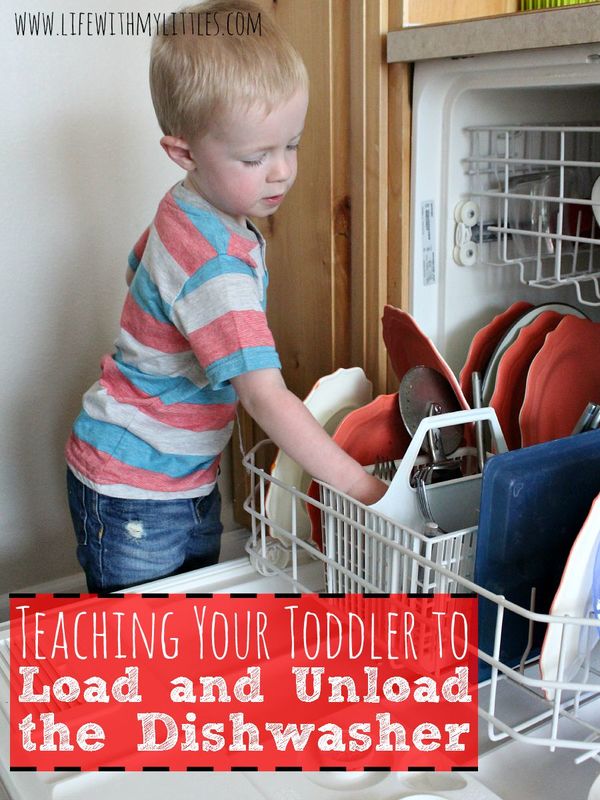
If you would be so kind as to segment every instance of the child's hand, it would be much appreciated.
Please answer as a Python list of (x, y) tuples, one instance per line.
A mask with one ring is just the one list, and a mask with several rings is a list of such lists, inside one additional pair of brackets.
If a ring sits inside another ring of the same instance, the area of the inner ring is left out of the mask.
[(353, 483), (346, 492), (349, 495), (360, 502), (366, 505), (371, 505), (378, 501), (386, 492), (388, 487), (384, 482), (373, 476), (365, 472), (363, 477)]

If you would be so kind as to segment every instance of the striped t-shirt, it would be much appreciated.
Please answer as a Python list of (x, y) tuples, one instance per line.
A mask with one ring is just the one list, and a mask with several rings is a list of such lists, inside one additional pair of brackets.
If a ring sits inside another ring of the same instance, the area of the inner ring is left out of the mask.
[(268, 275), (264, 262), (264, 241), (259, 233), (220, 213), (180, 182), (162, 199), (153, 223), (136, 244), (128, 262), (135, 272), (123, 309), (115, 353), (102, 359), (102, 377), (84, 394), (83, 409), (76, 420), (66, 448), (68, 466), (83, 483), (103, 494), (122, 498), (167, 499), (208, 495), (215, 484), (220, 455), (230, 438), (238, 398), (229, 379), (248, 371), (281, 367), (265, 314)]

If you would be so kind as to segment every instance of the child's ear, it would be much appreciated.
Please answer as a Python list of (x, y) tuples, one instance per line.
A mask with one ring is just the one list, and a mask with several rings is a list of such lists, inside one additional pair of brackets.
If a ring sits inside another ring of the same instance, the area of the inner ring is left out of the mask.
[(166, 135), (161, 138), (160, 143), (168, 156), (172, 160), (179, 166), (186, 171), (192, 171), (195, 167), (195, 163), (192, 157), (190, 147), (187, 141), (174, 136)]

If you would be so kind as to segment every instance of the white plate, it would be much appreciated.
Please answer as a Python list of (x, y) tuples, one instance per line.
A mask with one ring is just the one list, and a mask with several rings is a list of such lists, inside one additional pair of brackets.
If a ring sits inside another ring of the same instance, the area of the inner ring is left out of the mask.
[[(345, 416), (352, 411), (370, 402), (372, 398), (372, 385), (360, 367), (339, 370), (320, 379), (312, 389), (304, 401), (307, 408), (327, 432), (331, 435)], [(287, 531), (291, 530), (294, 497), (290, 492), (271, 483), (266, 500), (266, 514), (275, 523)], [(294, 461), (280, 449), (271, 470), (271, 475), (286, 484), (306, 493), (312, 478)], [(296, 531), (299, 538), (309, 540), (311, 532), (311, 525), (304, 503), (296, 503)], [(277, 531), (272, 529), (271, 534), (276, 538), (286, 541)]]
[(592, 588), (592, 610), (596, 618), (600, 620), (600, 542), (596, 552), (593, 575)]
[(592, 208), (596, 222), (600, 227), (600, 177), (598, 177), (595, 182), (592, 188), (591, 196), (591, 200), (593, 204)]
[(594, 782), (592, 786), (588, 795), (588, 800), (600, 800), (600, 775)]
[[(550, 609), (550, 615), (578, 618), (586, 618), (591, 610), (592, 579), (595, 553), (600, 541), (600, 495), (597, 496), (578, 535), (573, 544), (566, 563), (561, 581)], [(557, 681), (561, 642), (564, 650), (564, 665), (563, 680), (570, 681), (575, 675), (583, 662), (588, 631), (595, 632), (581, 626), (550, 623), (545, 636), (540, 657), (540, 672), (543, 680)], [(554, 696), (554, 689), (546, 689), (546, 696), (551, 701)]]
[(566, 315), (573, 315), (584, 319), (587, 315), (578, 309), (566, 304), (558, 303), (548, 303), (533, 308), (527, 311), (510, 326), (496, 347), (486, 368), (482, 383), (482, 406), (488, 406), (494, 391), (499, 364), (505, 352), (516, 340), (520, 330), (531, 323), (544, 311), (554, 311)]

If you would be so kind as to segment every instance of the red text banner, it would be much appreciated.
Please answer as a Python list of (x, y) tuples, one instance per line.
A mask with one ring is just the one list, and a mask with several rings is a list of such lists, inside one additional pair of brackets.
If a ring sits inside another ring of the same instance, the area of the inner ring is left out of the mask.
[(439, 594), (434, 596), (204, 595), (126, 595), (105, 597), (86, 595), (59, 599), (48, 595), (11, 597), (11, 769), (172, 769), (345, 770), (471, 769), (477, 766), (477, 606), (475, 598)]

